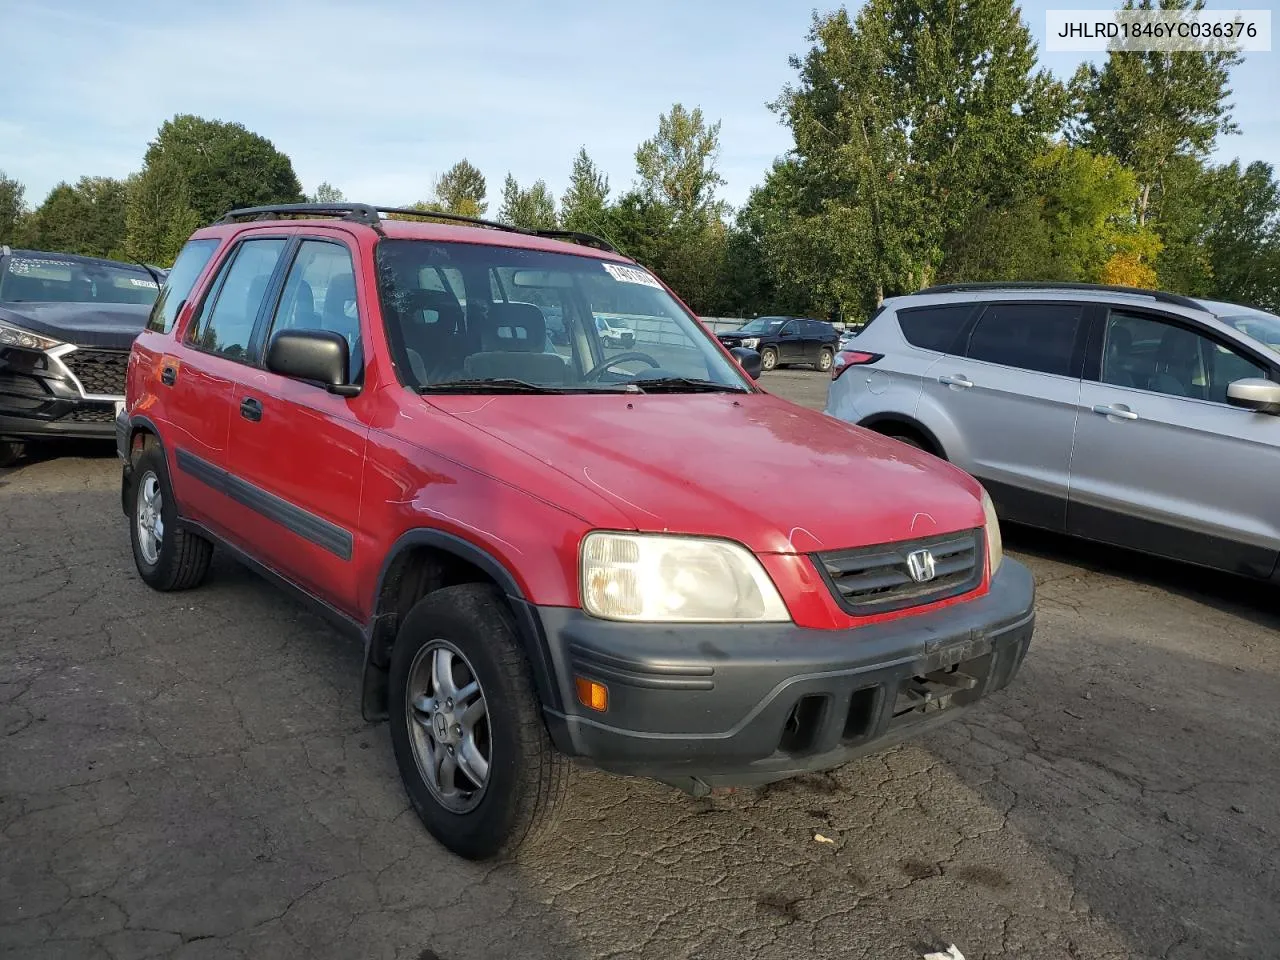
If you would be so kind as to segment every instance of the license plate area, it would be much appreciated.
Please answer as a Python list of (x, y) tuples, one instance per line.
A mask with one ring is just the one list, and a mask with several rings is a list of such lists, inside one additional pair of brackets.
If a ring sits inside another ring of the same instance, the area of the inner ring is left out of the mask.
[(913, 674), (900, 681), (896, 688), (890, 722), (890, 728), (917, 722), (935, 714), (971, 703), (981, 697), (993, 660), (991, 642), (984, 638), (974, 638), (939, 650), (917, 662)]

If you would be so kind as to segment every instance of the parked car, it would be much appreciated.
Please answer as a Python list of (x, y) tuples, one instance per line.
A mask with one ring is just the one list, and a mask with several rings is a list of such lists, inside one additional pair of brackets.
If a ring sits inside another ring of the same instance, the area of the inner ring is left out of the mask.
[(740, 346), (760, 352), (763, 371), (768, 371), (780, 366), (796, 364), (809, 364), (824, 372), (831, 369), (840, 337), (830, 323), (804, 318), (770, 316), (756, 318), (736, 330), (717, 333), (718, 339), (728, 347)]
[[(762, 783), (831, 767), (929, 728), (1011, 682), (1034, 632), (1034, 585), (1028, 569), (1005, 556), (990, 499), (972, 477), (936, 458), (762, 392), (749, 372), (758, 353), (726, 351), (653, 274), (590, 237), (569, 243), (493, 224), (487, 229), (383, 218), (395, 210), (332, 203), (237, 210), (189, 239), (132, 354), (125, 408), (117, 421), (123, 500), (138, 575), (156, 590), (190, 589), (204, 580), (215, 544), (300, 597), (364, 645), (363, 714), (388, 721), (396, 760), (412, 805), (432, 835), (465, 858), (493, 857), (545, 832), (566, 789), (569, 757), (702, 793), (716, 785)], [(594, 308), (622, 303), (651, 322), (662, 356), (606, 346), (589, 319)], [(544, 313), (530, 301), (563, 301), (577, 331), (568, 356), (544, 353)]]
[(159, 290), (160, 275), (138, 265), (96, 258), (16, 248), (0, 247), (0, 466), (11, 464), (21, 456), (25, 443), (34, 439), (94, 438), (112, 440), (117, 406), (123, 402), (128, 351), (134, 337), (141, 330)]
[(1280, 317), (1260, 310), (1148, 290), (1071, 284), (971, 284), (936, 287), (890, 301), (849, 349), (837, 356), (826, 411), (838, 419), (872, 428), (949, 460), (978, 478), (989, 489), (1001, 518), (1262, 579), (1280, 575), (1280, 514), (1273, 486), (1280, 463)]
[(636, 341), (635, 331), (626, 325), (621, 319), (603, 314), (595, 314), (594, 319), (597, 330), (603, 343), (608, 346), (631, 347)]

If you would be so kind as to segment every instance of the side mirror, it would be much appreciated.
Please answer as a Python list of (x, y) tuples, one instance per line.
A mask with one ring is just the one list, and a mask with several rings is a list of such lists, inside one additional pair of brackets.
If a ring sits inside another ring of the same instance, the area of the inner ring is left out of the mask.
[(1231, 405), (1254, 410), (1258, 412), (1275, 415), (1280, 413), (1280, 383), (1260, 378), (1246, 378), (1229, 383), (1227, 390), (1227, 399)]
[(334, 331), (307, 329), (281, 330), (272, 337), (266, 355), (267, 370), (287, 377), (320, 383), (331, 393), (346, 397), (359, 395), (360, 386), (349, 383), (349, 347), (345, 337)]
[(748, 348), (740, 347), (733, 347), (730, 351), (748, 375), (754, 380), (758, 380), (761, 374), (761, 356), (759, 352)]

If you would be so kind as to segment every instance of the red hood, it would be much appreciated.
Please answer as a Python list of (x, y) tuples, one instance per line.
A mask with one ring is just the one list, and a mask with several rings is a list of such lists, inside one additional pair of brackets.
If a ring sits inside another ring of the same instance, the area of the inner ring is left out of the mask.
[(955, 467), (905, 445), (766, 394), (578, 395), (498, 396), (476, 408), (475, 396), (433, 396), (430, 402), (464, 422), (532, 456), (590, 490), (630, 518), (636, 529), (734, 538), (758, 552), (793, 553), (863, 546), (983, 525), (978, 483)]

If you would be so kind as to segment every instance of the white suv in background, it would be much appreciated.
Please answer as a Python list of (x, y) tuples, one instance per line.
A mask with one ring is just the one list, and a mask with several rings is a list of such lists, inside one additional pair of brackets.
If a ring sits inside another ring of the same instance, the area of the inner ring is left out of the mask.
[(1280, 499), (1275, 493), (1280, 457), (1280, 317), (1262, 310), (1147, 290), (1077, 284), (1007, 284), (943, 285), (889, 300), (835, 359), (826, 412), (833, 417), (890, 435), (949, 460), (978, 478), (990, 492), (1001, 518), (1255, 577), (1280, 579)]

